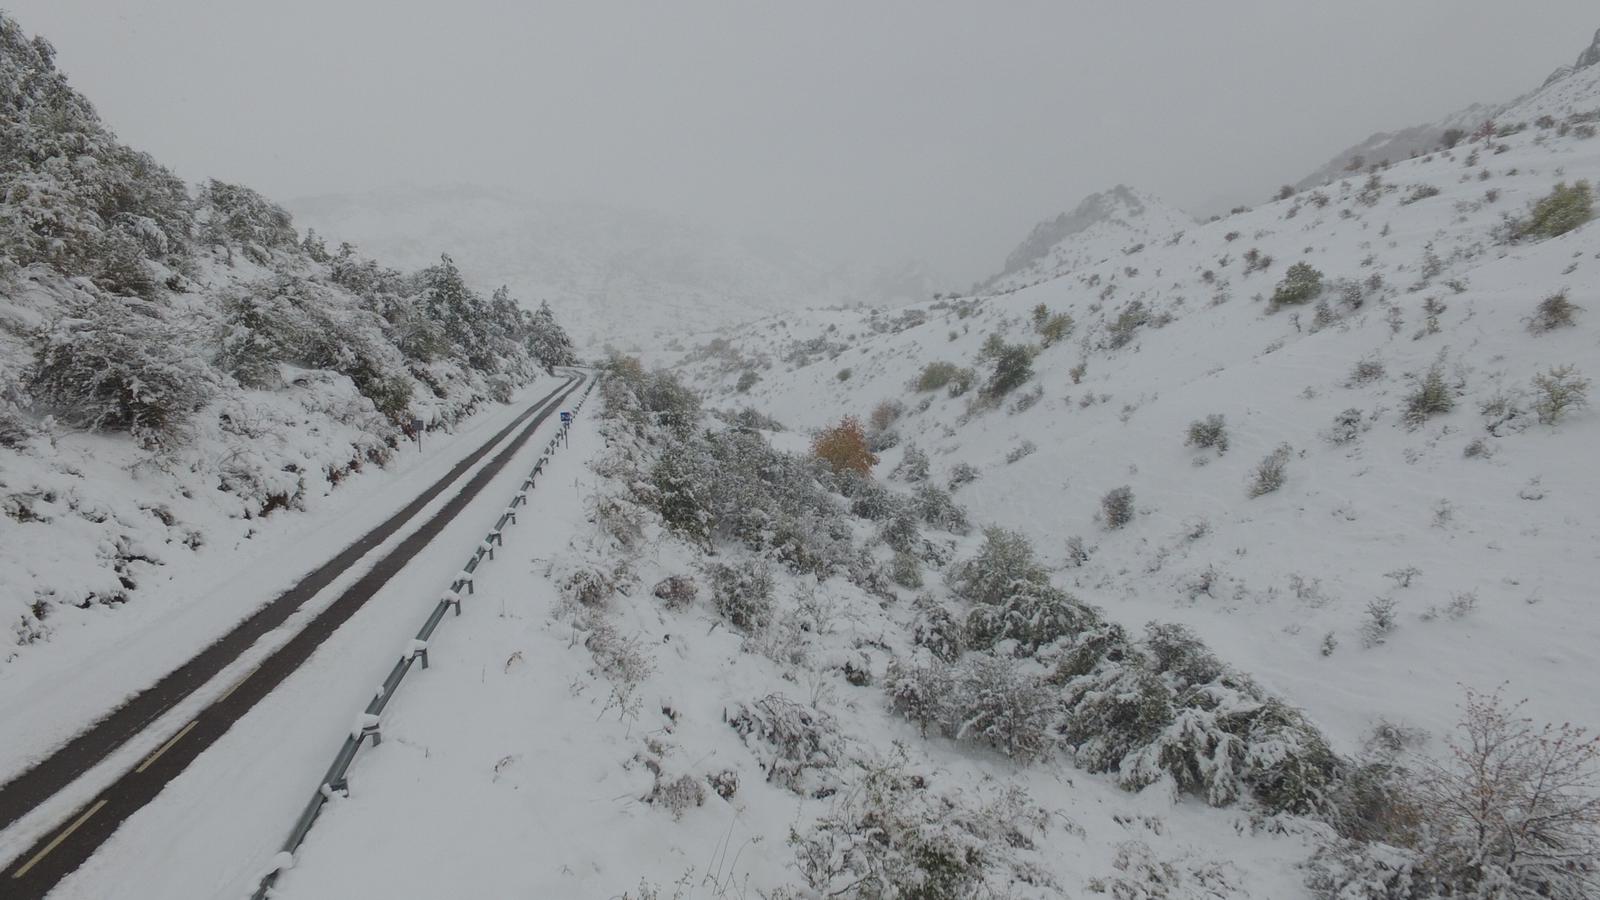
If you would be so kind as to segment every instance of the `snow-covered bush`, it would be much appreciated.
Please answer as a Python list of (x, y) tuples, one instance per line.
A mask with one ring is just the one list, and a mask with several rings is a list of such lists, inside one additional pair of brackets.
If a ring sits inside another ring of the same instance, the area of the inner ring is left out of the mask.
[(693, 578), (687, 575), (673, 575), (661, 580), (652, 589), (653, 596), (664, 601), (671, 609), (682, 609), (692, 604), (698, 595), (698, 587)]
[(949, 489), (953, 491), (978, 479), (982, 473), (974, 466), (965, 462), (957, 464), (951, 468), (948, 478)]
[(227, 249), (237, 245), (253, 261), (264, 265), (270, 263), (272, 251), (297, 247), (298, 238), (288, 213), (250, 188), (212, 179), (203, 186), (196, 200), (200, 213), (199, 239), (210, 245)]
[(985, 540), (977, 555), (955, 567), (951, 574), (951, 587), (956, 595), (970, 602), (984, 604), (998, 604), (1007, 598), (1019, 584), (1045, 584), (1049, 576), (1035, 560), (1033, 546), (1023, 534), (997, 527), (991, 527), (984, 530)]
[(1012, 642), (1016, 654), (1030, 656), (1061, 638), (1074, 635), (1099, 622), (1095, 613), (1069, 594), (1046, 583), (1018, 581), (1001, 601), (993, 604), (979, 604), (969, 612), (966, 621), (967, 640), (973, 648), (991, 648), (1002, 642)]
[(1529, 321), (1529, 330), (1536, 334), (1546, 333), (1560, 328), (1574, 326), (1576, 315), (1583, 308), (1569, 300), (1567, 291), (1563, 290), (1546, 298), (1539, 303)]
[(1055, 743), (1050, 731), (1058, 711), (1055, 691), (1045, 681), (1024, 669), (1022, 664), (990, 653), (970, 653), (951, 665), (934, 658), (916, 662), (893, 661), (883, 683), (893, 710), (918, 724), (926, 734), (930, 725), (947, 738), (982, 742), (1020, 761), (1031, 761), (1046, 755)]
[(922, 587), (923, 579), (920, 560), (910, 552), (897, 552), (890, 566), (890, 575), (897, 585), (913, 590)]
[(917, 603), (919, 608), (917, 617), (912, 626), (912, 638), (915, 645), (926, 649), (942, 662), (952, 663), (967, 651), (965, 628), (948, 609), (930, 597), (919, 597)]
[(732, 565), (713, 563), (706, 568), (706, 575), (711, 587), (713, 604), (721, 616), (736, 627), (747, 630), (759, 629), (769, 623), (772, 615), (774, 583), (770, 569), (763, 563), (756, 561), (747, 561)]
[(1548, 372), (1535, 374), (1533, 384), (1535, 396), (1534, 407), (1541, 424), (1553, 425), (1559, 423), (1570, 410), (1586, 406), (1589, 381), (1581, 376), (1573, 365), (1553, 366)]
[(1024, 670), (1019, 663), (987, 653), (973, 653), (966, 656), (952, 669), (950, 686), (941, 717), (945, 733), (956, 740), (974, 740), (986, 744), (1022, 762), (1037, 760), (1047, 754), (1053, 746), (1051, 730), (1058, 708), (1054, 690), (1038, 677)]
[(169, 323), (158, 309), (133, 301), (95, 300), (55, 322), (40, 334), (35, 365), (28, 384), (34, 399), (68, 424), (93, 430), (107, 429), (126, 430), (146, 448), (168, 448), (182, 441), (187, 420), (209, 399), (214, 388), (207, 366), (189, 353), (179, 329)]
[(649, 794), (644, 797), (645, 802), (665, 809), (672, 814), (674, 820), (680, 819), (689, 809), (703, 806), (705, 801), (705, 790), (699, 779), (687, 774), (672, 778), (664, 777), (657, 766), (655, 773), (655, 781)]
[(622, 635), (611, 622), (595, 611), (590, 610), (578, 617), (577, 628), (588, 632), (583, 642), (595, 663), (596, 670), (610, 682), (612, 689), (603, 710), (617, 709), (619, 718), (636, 718), (642, 705), (638, 690), (655, 670), (655, 664), (646, 646), (639, 638)]
[(1132, 521), (1135, 513), (1133, 493), (1130, 486), (1124, 485), (1108, 491), (1102, 498), (1100, 503), (1102, 519), (1107, 528), (1114, 530), (1122, 528)]
[(903, 453), (901, 461), (891, 473), (891, 478), (899, 478), (909, 483), (918, 483), (926, 481), (929, 476), (930, 460), (926, 453), (914, 445), (908, 445)]
[(1151, 624), (1143, 644), (1132, 645), (1119, 627), (1102, 625), (1079, 633), (1050, 680), (1061, 683), (1064, 715), (1059, 731), (1080, 764), (1093, 771), (1113, 772), (1122, 786), (1136, 790), (1162, 781), (1220, 806), (1249, 795), (1272, 811), (1325, 814), (1331, 811), (1344, 766), (1317, 730), (1297, 711), (1261, 692), (1251, 681), (1228, 670), (1185, 628)]
[(1585, 224), (1594, 216), (1592, 188), (1587, 181), (1579, 181), (1569, 186), (1563, 182), (1556, 185), (1550, 194), (1534, 203), (1525, 218), (1513, 223), (1510, 234), (1514, 240), (1550, 238), (1560, 236)]
[(961, 900), (972, 897), (1009, 895), (1008, 884), (1019, 881), (1033, 888), (1053, 887), (1039, 872), (1017, 859), (1017, 850), (1032, 848), (1049, 818), (1018, 790), (1008, 790), (973, 807), (957, 796), (938, 796), (926, 776), (909, 772), (902, 752), (889, 759), (868, 764), (847, 791), (838, 796), (829, 812), (805, 829), (792, 829), (789, 841), (795, 851), (797, 867), (812, 895), (847, 900)]
[(1112, 349), (1124, 347), (1131, 342), (1138, 328), (1150, 322), (1150, 312), (1142, 301), (1134, 300), (1120, 311), (1115, 321), (1108, 327), (1109, 335), (1108, 344)]
[(1311, 301), (1321, 294), (1323, 287), (1323, 274), (1307, 263), (1299, 262), (1290, 266), (1283, 279), (1276, 287), (1269, 303), (1269, 311), (1275, 311), (1286, 305), (1302, 305)]
[(943, 362), (934, 362), (926, 365), (922, 370), (915, 383), (915, 390), (924, 392), (935, 391), (950, 385), (959, 378), (962, 371), (961, 367), (953, 363)]
[(1349, 408), (1336, 415), (1332, 424), (1325, 434), (1328, 441), (1336, 445), (1345, 445), (1353, 442), (1367, 429), (1367, 425), (1364, 413), (1359, 408)]
[(1013, 345), (1002, 344), (994, 354), (994, 368), (983, 388), (983, 395), (990, 399), (997, 399), (1004, 396), (1020, 386), (1033, 376), (1032, 362), (1036, 351), (1033, 347), (1021, 343)]
[(1037, 451), (1037, 445), (1030, 440), (1025, 440), (1007, 453), (1005, 459), (1007, 464), (1013, 464), (1023, 459)]
[(727, 718), (728, 723), (763, 764), (768, 781), (780, 784), (797, 793), (805, 795), (833, 785), (837, 768), (844, 757), (845, 743), (832, 716), (817, 708), (793, 701), (780, 694), (771, 694), (750, 704), (739, 704)]
[(879, 535), (886, 545), (901, 555), (910, 556), (920, 545), (920, 536), (917, 517), (912, 510), (903, 508), (890, 517), (880, 529)]
[(1292, 456), (1292, 448), (1287, 444), (1281, 444), (1260, 461), (1251, 474), (1248, 489), (1249, 496), (1253, 498), (1277, 491), (1285, 483), (1287, 475), (1287, 465)]
[(1417, 382), (1415, 388), (1405, 397), (1402, 421), (1410, 427), (1420, 426), (1433, 416), (1450, 412), (1455, 406), (1454, 392), (1445, 380), (1442, 365), (1436, 362)]
[(563, 559), (552, 563), (549, 573), (563, 597), (567, 600), (585, 607), (600, 607), (618, 592), (618, 572), (598, 563), (587, 563), (582, 561)]
[(1188, 426), (1186, 445), (1202, 449), (1216, 449), (1219, 455), (1225, 454), (1229, 446), (1229, 440), (1225, 418), (1220, 414), (1212, 414), (1201, 420), (1195, 420)]
[(924, 523), (956, 534), (966, 534), (970, 527), (965, 509), (955, 502), (950, 492), (934, 484), (924, 483), (915, 491), (914, 500), (918, 512)]

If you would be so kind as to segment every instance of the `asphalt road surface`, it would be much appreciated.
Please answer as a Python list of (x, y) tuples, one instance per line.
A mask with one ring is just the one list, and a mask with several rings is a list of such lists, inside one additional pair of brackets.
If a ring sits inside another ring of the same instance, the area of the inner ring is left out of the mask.
[(405, 507), (187, 661), (0, 788), (0, 829), (6, 828), (100, 762), (210, 680), (324, 588), (394, 534), (516, 429), (523, 430), (434, 514), (270, 656), (137, 765), (77, 810), (0, 872), (0, 896), (12, 900), (41, 897), (84, 862), (129, 817), (156, 796), (161, 789), (288, 676), (462, 511), (523, 447), (536, 430), (585, 379), (578, 374), (534, 404), (458, 464)]

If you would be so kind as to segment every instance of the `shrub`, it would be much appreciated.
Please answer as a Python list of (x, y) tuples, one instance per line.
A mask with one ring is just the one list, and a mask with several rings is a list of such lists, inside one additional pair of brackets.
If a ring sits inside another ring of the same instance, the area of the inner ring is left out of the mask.
[[(1014, 848), (1034, 847), (1034, 837), (1048, 821), (1043, 811), (1030, 805), (1019, 791), (1006, 792), (974, 809), (965, 795), (938, 796), (929, 789), (927, 775), (908, 772), (903, 749), (886, 762), (871, 762), (854, 785), (836, 798), (829, 811), (806, 829), (791, 828), (789, 842), (796, 854), (796, 866), (807, 888), (803, 896), (860, 900), (898, 898), (905, 900), (952, 900), (989, 895), (988, 881), (1034, 882), (1037, 876), (1030, 864), (1013, 860)], [(991, 876), (992, 871), (1007, 868), (1012, 871)]]
[(744, 394), (753, 388), (760, 380), (759, 374), (753, 370), (746, 370), (739, 376), (736, 386), (737, 393)]
[(780, 784), (797, 793), (808, 793), (814, 774), (837, 767), (843, 755), (843, 740), (832, 717), (821, 710), (792, 701), (780, 694), (772, 694), (749, 705), (740, 704), (727, 721), (763, 763), (768, 781)]
[(1363, 644), (1371, 648), (1385, 643), (1388, 634), (1392, 632), (1397, 624), (1396, 601), (1390, 597), (1378, 597), (1369, 602), (1366, 608), (1366, 618), (1362, 626)]
[(1359, 361), (1353, 368), (1347, 382), (1348, 385), (1364, 385), (1375, 381), (1383, 377), (1386, 371), (1384, 364), (1376, 359), (1367, 358)]
[(1292, 448), (1287, 444), (1282, 444), (1261, 461), (1252, 474), (1249, 487), (1249, 496), (1254, 498), (1276, 491), (1285, 483), (1287, 464), (1292, 454)]
[(1007, 464), (1013, 464), (1037, 451), (1037, 446), (1030, 440), (1025, 440), (1006, 454), (1005, 460)]
[(1575, 322), (1575, 313), (1583, 309), (1568, 299), (1567, 291), (1562, 291), (1545, 299), (1539, 303), (1534, 314), (1529, 320), (1529, 330), (1536, 334), (1552, 331), (1558, 328), (1573, 326)]
[(1277, 286), (1270, 300), (1269, 311), (1274, 311), (1286, 305), (1302, 305), (1314, 299), (1322, 292), (1324, 274), (1305, 262), (1299, 262), (1289, 267), (1284, 278)]
[(688, 809), (701, 806), (705, 803), (705, 791), (699, 779), (687, 774), (674, 779), (664, 779), (658, 772), (651, 791), (643, 800), (652, 805), (660, 806), (671, 812), (675, 820), (680, 819)]
[(948, 385), (948, 394), (952, 399), (962, 396), (970, 391), (976, 383), (977, 375), (972, 368), (959, 368)]
[(707, 567), (706, 574), (711, 587), (713, 604), (721, 616), (735, 626), (748, 631), (762, 628), (770, 621), (773, 603), (772, 597), (774, 585), (772, 574), (765, 564), (749, 561), (734, 565), (715, 563)]
[(973, 648), (991, 649), (1003, 642), (1011, 642), (1013, 652), (1020, 656), (1035, 656), (1043, 648), (1067, 637), (1075, 636), (1099, 623), (1098, 613), (1080, 603), (1069, 594), (1042, 581), (1020, 581), (1013, 584), (1001, 601), (994, 604), (978, 604), (969, 612), (966, 622), (966, 641)]
[(1130, 486), (1125, 485), (1113, 489), (1105, 494), (1100, 501), (1103, 521), (1108, 529), (1119, 529), (1131, 522), (1134, 516), (1134, 497)]
[(1579, 181), (1570, 186), (1559, 182), (1551, 193), (1534, 204), (1527, 217), (1513, 224), (1510, 235), (1515, 239), (1540, 238), (1553, 238), (1571, 231), (1588, 222), (1593, 216), (1593, 201), (1591, 187), (1587, 181)]
[(664, 601), (670, 609), (684, 609), (698, 597), (698, 588), (693, 578), (686, 575), (674, 575), (666, 578), (656, 584), (652, 592), (655, 597)]
[(55, 411), (66, 424), (93, 430), (126, 430), (141, 446), (154, 449), (173, 446), (181, 441), (188, 418), (210, 398), (212, 386), (207, 370), (181, 343), (178, 330), (167, 323), (157, 310), (130, 303), (99, 299), (68, 317), (63, 317), (39, 335), (36, 361), (27, 383), (36, 402)]
[(836, 472), (852, 471), (870, 475), (872, 467), (878, 462), (858, 419), (848, 415), (837, 425), (821, 431), (813, 438), (811, 451), (813, 456), (825, 462)]
[(1134, 300), (1119, 313), (1117, 320), (1109, 326), (1109, 345), (1113, 348), (1121, 348), (1131, 342), (1138, 328), (1146, 324), (1150, 319), (1150, 313), (1142, 301)]
[(885, 400), (875, 406), (869, 418), (869, 423), (875, 431), (885, 431), (897, 421), (905, 412), (905, 405), (897, 401)]
[(1210, 414), (1203, 420), (1194, 420), (1189, 426), (1185, 445), (1205, 449), (1215, 448), (1219, 455), (1225, 454), (1229, 446), (1229, 440), (1224, 416), (1220, 414)]
[(1427, 763), (1415, 788), (1429, 868), (1455, 887), (1457, 895), (1487, 896), (1486, 890), (1507, 896), (1588, 897), (1600, 858), (1600, 739), (1572, 725), (1538, 727), (1520, 713), (1521, 703), (1506, 706), (1498, 691), (1487, 696), (1468, 691), (1464, 713), (1445, 763)]
[(1023, 384), (1033, 375), (1032, 362), (1035, 352), (1033, 348), (1023, 344), (1003, 345), (995, 355), (994, 369), (983, 390), (985, 396), (995, 400), (1002, 397)]
[(897, 552), (891, 563), (890, 570), (890, 577), (901, 586), (913, 590), (922, 587), (923, 581), (920, 562), (913, 554), (905, 552)]
[(1056, 708), (1054, 692), (1037, 677), (1025, 672), (1015, 663), (987, 653), (969, 654), (953, 671), (950, 689), (941, 718), (947, 735), (957, 740), (970, 739), (985, 743), (1024, 763), (1043, 757), (1054, 746), (1050, 728)]
[(1364, 412), (1357, 408), (1349, 408), (1336, 415), (1330, 428), (1326, 433), (1327, 440), (1336, 445), (1342, 445), (1350, 443), (1356, 440), (1366, 428)]
[(1033, 324), (1036, 333), (1040, 335), (1042, 346), (1047, 348), (1070, 336), (1075, 324), (1071, 315), (1066, 313), (1052, 314), (1042, 303), (1033, 309)]
[(920, 541), (917, 517), (910, 509), (901, 509), (891, 516), (880, 530), (880, 536), (887, 546), (900, 553), (908, 554), (917, 548)]
[(961, 370), (959, 366), (946, 362), (934, 362), (926, 365), (918, 377), (915, 385), (917, 391), (935, 391), (948, 385), (953, 381)]
[(838, 371), (836, 375), (837, 380), (841, 382), (848, 381), (852, 376), (852, 370), (847, 367)]
[(1586, 406), (1589, 381), (1581, 377), (1573, 365), (1555, 366), (1545, 373), (1536, 374), (1533, 378), (1535, 397), (1534, 407), (1542, 424), (1555, 425), (1572, 409)]
[(918, 483), (926, 481), (929, 476), (930, 464), (929, 458), (925, 452), (914, 446), (907, 446), (900, 462), (891, 473), (891, 477), (900, 477), (909, 483)]
[(953, 491), (978, 479), (981, 473), (975, 466), (967, 463), (959, 463), (952, 467), (949, 477), (949, 489)]
[(1424, 184), (1420, 184), (1413, 187), (1411, 191), (1404, 197), (1400, 201), (1401, 205), (1409, 205), (1418, 201), (1436, 196), (1440, 194), (1440, 189), (1431, 185)]
[(1450, 412), (1453, 408), (1455, 402), (1453, 393), (1444, 380), (1442, 365), (1435, 363), (1418, 382), (1413, 392), (1407, 395), (1402, 416), (1404, 422), (1411, 427), (1419, 426), (1433, 416)]
[(924, 523), (957, 534), (965, 534), (969, 528), (968, 519), (964, 508), (957, 504), (949, 492), (931, 483), (924, 483), (917, 490), (914, 497), (918, 512)]
[(984, 530), (984, 543), (976, 556), (956, 567), (952, 574), (952, 588), (956, 595), (973, 603), (997, 604), (1003, 601), (1021, 584), (1046, 584), (1049, 576), (1036, 561), (1031, 543), (1021, 533), (990, 526)]

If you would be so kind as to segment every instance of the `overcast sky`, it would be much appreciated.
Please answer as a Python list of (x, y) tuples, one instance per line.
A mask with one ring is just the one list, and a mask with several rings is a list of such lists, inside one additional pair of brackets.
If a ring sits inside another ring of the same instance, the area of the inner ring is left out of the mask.
[(649, 2), (494, 0), (0, 0), (28, 31), (49, 37), (64, 68), (121, 137), (193, 179), (211, 176), (244, 182), (282, 200), (315, 193), (466, 182), (680, 213), (710, 223), (767, 232), (828, 253), (880, 260), (926, 258), (960, 285), (994, 270), (1034, 222), (1072, 206), (1085, 194), (1124, 181), (1196, 212), (1261, 198), (1374, 131), (1419, 124), (1472, 102), (1510, 100), (1577, 56), (1600, 24), (1595, 0), (1120, 0), (789, 0), (653, 0)]

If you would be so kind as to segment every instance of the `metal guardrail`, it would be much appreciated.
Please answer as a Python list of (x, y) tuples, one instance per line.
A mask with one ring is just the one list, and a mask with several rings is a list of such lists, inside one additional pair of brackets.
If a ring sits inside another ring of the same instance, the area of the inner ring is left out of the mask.
[[(495, 546), (503, 546), (503, 530), (509, 524), (515, 524), (518, 509), (528, 502), (528, 494), (557, 448), (568, 444), (571, 420), (566, 420), (551, 439), (488, 535), (477, 545), (467, 563), (442, 595), (431, 613), (394, 666), (378, 691), (357, 719), (314, 794), (301, 814), (269, 869), (260, 879), (251, 900), (267, 900), (280, 872), (292, 866), (294, 854), (301, 846), (327, 801), (337, 792), (349, 796), (348, 773), (357, 753), (370, 737), (373, 747), (381, 743), (381, 714), (415, 662), (428, 669), (428, 640), (450, 610), (461, 616), (462, 592), (474, 593), (474, 574), (485, 558), (493, 559)], [(575, 419), (598, 380), (591, 378), (572, 408)]]

